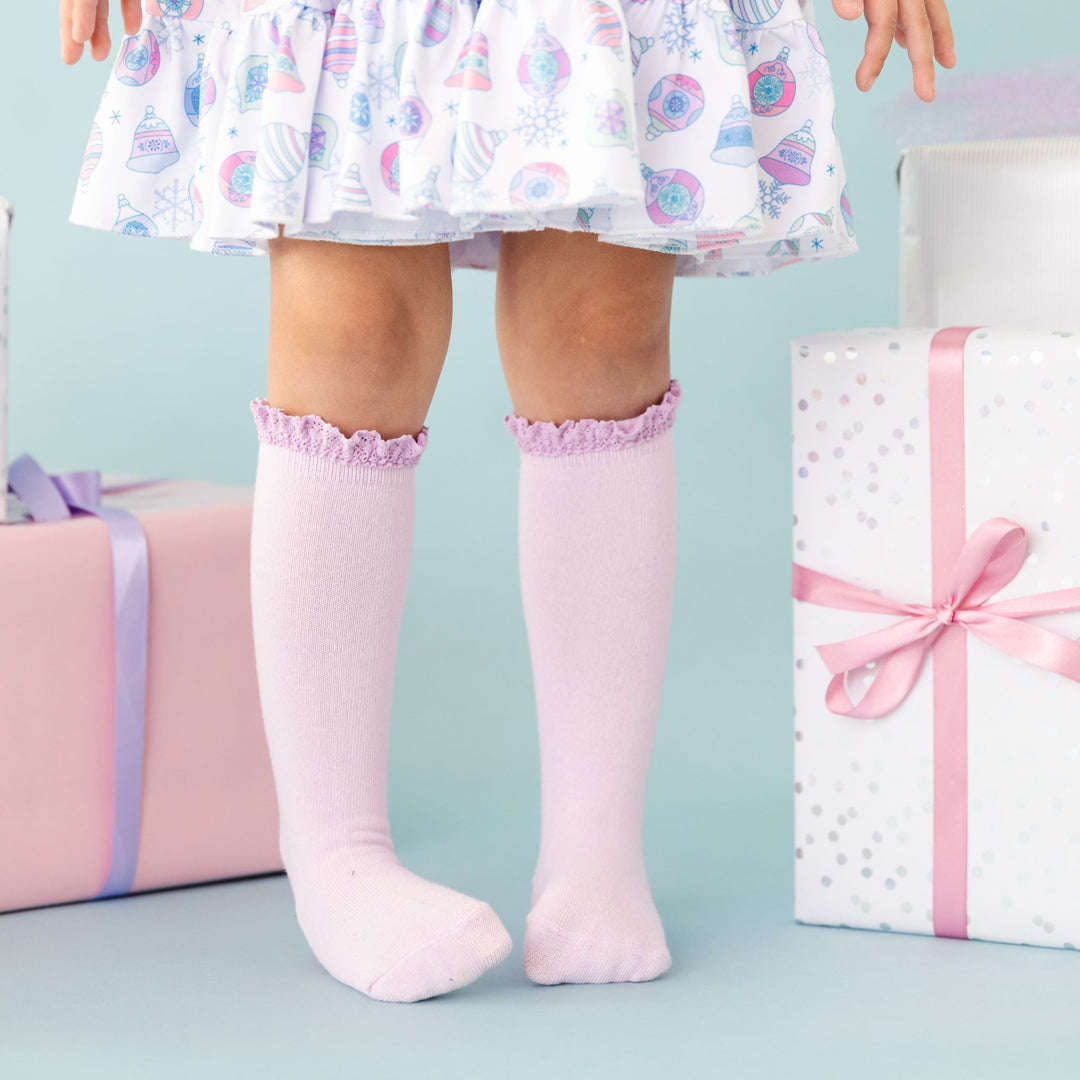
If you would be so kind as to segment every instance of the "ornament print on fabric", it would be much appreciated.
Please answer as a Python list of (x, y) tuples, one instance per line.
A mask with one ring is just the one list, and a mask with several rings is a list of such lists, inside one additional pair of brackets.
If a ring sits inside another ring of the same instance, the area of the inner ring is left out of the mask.
[(495, 269), (501, 231), (551, 228), (594, 232), (603, 242), (672, 253), (680, 276), (747, 276), (767, 273), (795, 262), (844, 256), (856, 251), (854, 220), (836, 128), (832, 76), (808, 0), (420, 0), (144, 0), (143, 26), (120, 43), (85, 144), (70, 221), (135, 236), (187, 237), (195, 251), (261, 256), (276, 235), (374, 245), (449, 242), (451, 265)]

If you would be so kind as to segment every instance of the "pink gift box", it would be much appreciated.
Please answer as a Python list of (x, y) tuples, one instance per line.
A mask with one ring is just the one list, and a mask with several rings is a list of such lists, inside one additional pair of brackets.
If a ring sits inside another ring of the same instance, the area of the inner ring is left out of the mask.
[[(260, 711), (250, 615), (249, 558), (252, 489), (183, 481), (166, 481), (144, 489), (103, 495), (102, 506), (122, 506), (135, 514), (148, 542), (149, 590), (141, 815), (133, 892), (280, 871), (276, 799)], [(13, 523), (0, 528), (0, 886), (0, 911), (94, 898), (105, 882), (112, 853), (115, 714), (113, 574), (107, 525), (94, 515), (77, 515), (66, 520)]]

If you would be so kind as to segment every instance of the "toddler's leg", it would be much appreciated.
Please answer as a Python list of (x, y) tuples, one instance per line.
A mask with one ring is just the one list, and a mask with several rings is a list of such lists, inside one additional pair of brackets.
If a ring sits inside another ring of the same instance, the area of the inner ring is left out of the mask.
[(646, 875), (641, 843), (646, 784), (664, 676), (673, 596), (676, 540), (676, 477), (672, 427), (681, 389), (669, 374), (668, 329), (674, 257), (605, 245), (589, 234), (548, 232), (502, 236), (497, 297), (499, 345), (514, 410), (505, 420), (520, 445), (519, 566), (539, 725), (542, 827), (524, 948), (526, 973), (537, 984), (649, 981), (668, 969), (671, 959)]
[(316, 957), (334, 977), (376, 999), (402, 1002), (431, 997), (467, 984), (510, 954), (511, 939), (490, 905), (413, 874), (402, 866), (393, 849), (387, 817), (388, 737), (397, 642), (412, 554), (415, 470), (427, 441), (426, 415), (445, 356), (450, 320), (450, 281), (446, 246), (388, 249), (280, 239), (271, 244), (272, 310), (268, 398), (252, 401), (259, 442), (251, 544), (251, 592), (258, 680), (280, 814), (282, 858), (291, 884), (299, 924)]

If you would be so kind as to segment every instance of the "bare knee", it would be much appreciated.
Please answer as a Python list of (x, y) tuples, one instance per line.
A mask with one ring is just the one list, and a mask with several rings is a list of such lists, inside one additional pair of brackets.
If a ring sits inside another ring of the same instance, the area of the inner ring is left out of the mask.
[(419, 432), (431, 402), (446, 353), (451, 323), (449, 268), (440, 258), (440, 252), (382, 248), (375, 250), (325, 242), (282, 242), (271, 254), (272, 292), (269, 379), (270, 404), (294, 413), (316, 413), (348, 435), (359, 428), (376, 429), (386, 437)]
[(520, 416), (557, 422), (574, 417), (619, 418), (634, 415), (661, 397), (669, 382), (669, 335), (673, 265), (666, 256), (651, 252), (632, 251), (576, 234), (512, 237), (499, 268), (498, 331), (501, 360), (515, 410)]

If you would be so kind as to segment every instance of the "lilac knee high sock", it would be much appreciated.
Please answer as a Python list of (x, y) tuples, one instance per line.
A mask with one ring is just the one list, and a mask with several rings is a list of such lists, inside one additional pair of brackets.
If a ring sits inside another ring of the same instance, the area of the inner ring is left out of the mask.
[(520, 445), (519, 566), (538, 717), (541, 764), (542, 829), (524, 948), (526, 974), (536, 983), (597, 983), (652, 980), (671, 965), (663, 928), (652, 898), (642, 856), (642, 827), (647, 777), (664, 678), (673, 596), (676, 543), (676, 476), (672, 426), (681, 391), (675, 379), (661, 400), (630, 419), (531, 422), (511, 412), (505, 423)]
[(334, 977), (376, 999), (406, 1003), (464, 986), (511, 952), (510, 936), (488, 904), (417, 876), (401, 866), (392, 846), (387, 814), (387, 769), (391, 698), (398, 637), (412, 553), (416, 465), (426, 444), (427, 432), (384, 440), (376, 431), (360, 430), (350, 438), (317, 416), (293, 417), (256, 398), (251, 404), (259, 439), (251, 544), (251, 597), (259, 688), (279, 807), (282, 857), (291, 884), (299, 924), (316, 957)]

